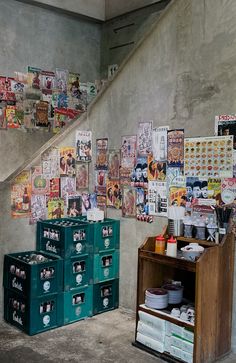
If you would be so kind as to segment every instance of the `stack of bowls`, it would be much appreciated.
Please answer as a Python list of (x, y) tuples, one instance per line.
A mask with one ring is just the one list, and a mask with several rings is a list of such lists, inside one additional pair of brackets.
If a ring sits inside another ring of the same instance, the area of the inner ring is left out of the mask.
[(157, 309), (163, 309), (167, 307), (168, 305), (168, 293), (165, 289), (161, 288), (150, 288), (146, 290), (145, 295), (145, 305), (150, 308)]
[(179, 286), (174, 284), (167, 284), (163, 286), (162, 289), (166, 290), (168, 293), (168, 304), (173, 304), (173, 305), (181, 303), (183, 298), (183, 286)]

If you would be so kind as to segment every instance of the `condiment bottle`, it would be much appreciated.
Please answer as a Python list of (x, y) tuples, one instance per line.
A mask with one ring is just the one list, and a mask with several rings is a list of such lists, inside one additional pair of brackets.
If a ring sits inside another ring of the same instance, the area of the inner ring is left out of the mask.
[(160, 235), (156, 237), (155, 242), (155, 253), (164, 254), (165, 250), (165, 239), (163, 235)]
[(167, 251), (166, 253), (168, 256), (175, 257), (177, 256), (177, 243), (176, 239), (172, 236), (167, 240)]

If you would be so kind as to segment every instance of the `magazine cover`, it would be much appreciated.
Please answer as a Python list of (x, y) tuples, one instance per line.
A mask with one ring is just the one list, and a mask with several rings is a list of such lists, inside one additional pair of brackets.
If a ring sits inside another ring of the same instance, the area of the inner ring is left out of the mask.
[(31, 224), (35, 224), (41, 219), (46, 219), (47, 215), (46, 210), (46, 196), (44, 195), (39, 195), (35, 194), (31, 196), (31, 212), (29, 222)]
[(122, 136), (121, 156), (121, 167), (123, 168), (132, 169), (135, 165), (136, 158), (137, 140), (137, 136), (135, 135), (131, 136)]
[(169, 126), (161, 126), (163, 127), (153, 128), (152, 133), (152, 149), (153, 157), (155, 160), (163, 162), (163, 161), (167, 161), (167, 131), (169, 130)]
[(219, 178), (208, 178), (208, 198), (213, 198), (220, 202), (221, 200), (221, 181), (223, 181)]
[(186, 187), (170, 187), (169, 190), (169, 205), (172, 206), (181, 206), (186, 207), (187, 197), (187, 192)]
[(184, 175), (184, 171), (183, 168), (177, 168), (173, 167), (169, 168), (167, 167), (166, 179), (168, 187), (172, 186), (181, 187), (185, 187), (186, 185), (186, 179)]
[(119, 209), (121, 208), (122, 200), (122, 196), (120, 187), (119, 180), (108, 180), (107, 183), (106, 187), (107, 203), (106, 201), (107, 207), (113, 207), (117, 209)]
[(148, 190), (143, 188), (136, 188), (136, 215), (138, 216), (143, 215), (147, 215), (149, 214), (148, 197)]
[(45, 177), (50, 179), (53, 178), (59, 177), (60, 173), (59, 172), (59, 160), (60, 158), (59, 149), (55, 147), (51, 147), (41, 155), (41, 160), (42, 172)]
[(30, 215), (30, 209), (31, 187), (31, 182), (30, 171), (26, 170), (22, 172), (15, 178), (13, 183), (11, 187), (11, 214), (12, 218), (29, 217)]
[(41, 86), (43, 91), (45, 90), (50, 93), (52, 93), (52, 91), (55, 87), (55, 73), (51, 71), (46, 71), (42, 70), (40, 76)]
[(219, 116), (215, 116), (215, 135), (222, 136), (234, 135), (233, 136), (233, 148), (236, 149), (236, 115), (217, 115)]
[(61, 198), (57, 198), (59, 199), (49, 199), (48, 202), (48, 219), (54, 219), (63, 218), (64, 216), (64, 200)]
[(95, 170), (95, 189), (96, 193), (102, 195), (106, 195), (106, 190), (107, 174), (107, 170)]
[(75, 147), (63, 147), (59, 149), (60, 151), (60, 175), (75, 176), (76, 174), (76, 168), (75, 170), (76, 162), (75, 158), (76, 156), (76, 151)]
[(224, 204), (228, 204), (235, 203), (236, 201), (236, 178), (224, 178), (226, 179), (222, 179), (221, 186), (221, 195), (222, 201)]
[(56, 88), (60, 90), (62, 92), (67, 93), (68, 74), (69, 73), (68, 70), (56, 68), (55, 77), (55, 84)]
[(20, 126), (17, 121), (16, 116), (16, 106), (11, 106), (7, 105), (5, 113), (6, 115), (7, 128), (19, 128)]
[(114, 150), (109, 150), (108, 157), (108, 178), (111, 179), (119, 179), (120, 175), (120, 151)]
[(77, 190), (82, 189), (88, 189), (89, 187), (89, 164), (84, 162), (77, 162), (76, 165), (76, 188)]
[(136, 188), (134, 187), (127, 186), (123, 186), (122, 201), (122, 217), (131, 217), (136, 218)]
[(152, 126), (153, 122), (151, 121), (147, 122), (139, 122), (137, 140), (137, 145), (138, 155), (141, 156), (147, 156), (152, 150)]
[(138, 157), (136, 161), (136, 164), (131, 175), (131, 186), (142, 187), (147, 187), (148, 185), (148, 180), (147, 161), (147, 157)]
[(72, 196), (68, 196), (67, 203), (67, 216), (70, 217), (76, 217), (82, 215), (82, 196), (80, 195), (74, 195)]
[(160, 216), (167, 217), (168, 207), (167, 185), (167, 183), (165, 182), (153, 181), (149, 181), (148, 186), (148, 194), (149, 210), (149, 214), (155, 216)]
[(92, 158), (92, 132), (90, 131), (85, 131), (80, 130), (76, 131), (76, 149), (77, 161), (83, 161), (90, 162)]
[(39, 101), (36, 105), (36, 126), (43, 127), (48, 127), (49, 124), (48, 119), (48, 106), (49, 108), (48, 102), (43, 101)]
[(104, 169), (102, 170), (108, 169), (108, 138), (99, 138), (101, 139), (96, 139), (96, 162), (95, 167), (97, 170), (102, 169)]
[(167, 133), (167, 155), (168, 167), (183, 167), (184, 165), (184, 129), (176, 129), (172, 130), (168, 130)]
[(72, 177), (61, 177), (60, 180), (60, 197), (64, 199), (65, 201), (67, 200), (67, 196), (75, 194), (76, 190), (76, 178)]
[(4, 102), (0, 102), (0, 129), (6, 129), (7, 127), (6, 112), (6, 103)]
[(40, 74), (41, 76), (41, 69), (39, 68), (28, 66), (28, 83), (29, 87), (33, 88), (34, 89), (40, 89), (41, 87)]
[(40, 166), (36, 166), (31, 168), (31, 176), (32, 190), (32, 194), (36, 194), (38, 195), (42, 194), (44, 195), (48, 193), (49, 191), (49, 179), (46, 178), (42, 173), (42, 167)]
[(60, 197), (60, 178), (52, 178), (50, 179), (49, 180), (49, 190), (47, 194), (47, 198), (49, 199), (58, 198)]

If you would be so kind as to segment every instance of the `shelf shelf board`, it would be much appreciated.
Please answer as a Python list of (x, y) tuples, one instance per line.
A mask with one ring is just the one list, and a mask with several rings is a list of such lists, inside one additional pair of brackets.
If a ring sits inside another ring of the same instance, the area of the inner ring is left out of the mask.
[(156, 317), (163, 319), (172, 323), (189, 329), (194, 330), (194, 326), (192, 323), (183, 321), (183, 320), (176, 318), (174, 318), (169, 314), (161, 310), (157, 310), (150, 308), (146, 307), (144, 304), (140, 304), (142, 305), (139, 305), (139, 310), (140, 310)]
[(176, 237), (177, 241), (180, 241), (188, 243), (198, 243), (200, 245), (210, 247), (218, 246), (219, 245), (214, 242), (210, 242), (205, 240), (200, 240), (193, 238), (180, 237)]

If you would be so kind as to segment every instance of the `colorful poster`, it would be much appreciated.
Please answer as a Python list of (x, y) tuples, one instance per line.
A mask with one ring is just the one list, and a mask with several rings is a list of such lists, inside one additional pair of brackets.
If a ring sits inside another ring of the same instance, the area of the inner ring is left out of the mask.
[(185, 164), (184, 168), (185, 176), (200, 177), (211, 177), (215, 178), (228, 177), (233, 177), (233, 136), (217, 136), (215, 137), (210, 137), (188, 138), (185, 139), (184, 147), (185, 151)]
[(142, 187), (147, 187), (148, 183), (148, 179), (147, 162), (147, 157), (138, 157), (136, 163), (136, 164), (131, 175), (131, 186)]
[(36, 105), (38, 101), (38, 100), (35, 99), (25, 98), (23, 102), (24, 118), (24, 127), (30, 129), (35, 127), (36, 126), (35, 122), (36, 116)]
[(167, 157), (168, 167), (183, 167), (184, 163), (184, 130), (182, 129), (175, 129), (173, 130), (168, 130), (167, 133)]
[(76, 163), (76, 190), (83, 189), (88, 189), (89, 185), (89, 168), (88, 163), (84, 163), (80, 162), (81, 163)]
[(107, 203), (107, 207), (113, 207), (117, 209), (119, 209), (121, 208), (122, 198), (121, 191), (120, 187), (119, 180), (108, 180), (106, 186)]
[(42, 172), (45, 177), (50, 179), (53, 178), (59, 177), (59, 149), (55, 147), (51, 147), (41, 155), (41, 160)]
[(80, 74), (76, 73), (71, 73), (70, 71), (68, 81), (68, 89), (67, 93), (72, 97), (75, 98), (79, 98), (81, 94), (80, 87)]
[(49, 126), (48, 117), (48, 106), (49, 108), (48, 102), (43, 101), (39, 101), (36, 105), (36, 126), (41, 127), (47, 127)]
[(11, 106), (7, 105), (5, 113), (6, 115), (7, 128), (19, 128), (20, 126), (18, 122), (17, 123), (16, 114), (16, 106)]
[(149, 214), (155, 216), (162, 216), (167, 217), (168, 205), (167, 188), (167, 184), (166, 182), (154, 181), (149, 181), (148, 186), (148, 196), (149, 210)]
[(29, 223), (32, 224), (36, 224), (37, 222), (37, 221), (46, 219), (47, 215), (46, 214), (46, 196), (44, 195), (39, 195), (35, 194), (31, 196), (31, 211)]
[(92, 158), (92, 132), (90, 131), (86, 131), (78, 130), (76, 133), (76, 149), (77, 161), (83, 161), (90, 162)]
[(49, 192), (47, 193), (48, 199), (59, 198), (60, 196), (60, 178), (51, 178), (49, 181)]
[(161, 126), (163, 127), (153, 128), (152, 135), (152, 152), (154, 160), (161, 161), (161, 162), (166, 161), (167, 161), (167, 131), (169, 130), (169, 126)]
[(147, 189), (141, 188), (136, 188), (136, 215), (138, 216), (143, 215), (147, 215), (149, 214), (148, 197), (148, 193)]
[(226, 178), (222, 180), (221, 185), (221, 195), (222, 201), (224, 204), (228, 204), (235, 203), (236, 201), (236, 178)]
[(187, 189), (183, 187), (170, 187), (169, 190), (169, 205), (174, 206), (181, 206), (186, 207), (187, 199)]
[(63, 218), (64, 216), (64, 200), (61, 198), (57, 198), (59, 199), (49, 199), (48, 202), (48, 219), (54, 219)]
[(107, 174), (107, 170), (96, 170), (95, 173), (95, 189), (96, 193), (102, 195), (106, 195), (106, 190)]
[(33, 88), (34, 89), (40, 89), (41, 87), (41, 83), (40, 79), (41, 69), (39, 68), (28, 66), (28, 83), (29, 87)]
[(236, 115), (217, 115), (219, 116), (215, 116), (215, 135), (222, 136), (234, 135), (233, 136), (233, 148), (236, 149)]
[(153, 122), (151, 121), (147, 121), (149, 122), (139, 122), (137, 140), (137, 145), (138, 155), (141, 156), (147, 156), (152, 150), (152, 126)]
[(4, 102), (0, 102), (0, 129), (6, 129), (7, 127), (6, 112), (6, 103)]
[(60, 180), (60, 197), (64, 199), (66, 201), (68, 196), (71, 195), (75, 194), (76, 190), (76, 178), (72, 177), (61, 177)]
[(168, 187), (173, 186), (180, 187), (184, 187), (186, 184), (186, 179), (184, 175), (184, 171), (183, 168), (177, 168), (173, 167), (169, 168), (167, 166), (167, 170), (166, 179)]
[(11, 215), (13, 218), (28, 217), (30, 216), (30, 209), (31, 187), (31, 181), (30, 172), (31, 171), (25, 170), (22, 172), (15, 178), (11, 188)]
[(54, 111), (53, 128), (53, 133), (59, 133), (62, 128), (67, 124), (68, 117), (67, 114), (67, 110), (65, 109), (55, 108)]
[(127, 186), (125, 186), (123, 187), (122, 200), (122, 216), (125, 217), (132, 217), (136, 218), (136, 188)]
[(106, 218), (107, 213), (106, 200), (106, 196), (101, 195), (97, 195), (97, 206), (100, 210), (104, 211), (104, 217)]
[(46, 178), (42, 173), (42, 167), (40, 166), (34, 166), (36, 167), (32, 167), (31, 172), (32, 194), (40, 195), (42, 194), (44, 195), (48, 193), (49, 191), (49, 179)]
[(121, 167), (127, 169), (133, 169), (133, 168), (135, 165), (136, 158), (137, 140), (137, 136), (135, 135), (131, 136), (122, 136), (121, 156)]
[(96, 162), (95, 167), (97, 170), (101, 169), (105, 170), (108, 169), (108, 139), (106, 138), (99, 138), (101, 139), (96, 139)]
[(84, 193), (86, 192), (82, 193), (82, 215), (86, 215), (88, 210), (91, 209), (96, 208), (97, 206), (97, 197), (96, 193)]
[(120, 175), (120, 151), (114, 150), (109, 150), (108, 159), (108, 178), (112, 180), (113, 179), (119, 179)]
[(75, 165), (76, 167), (76, 158), (75, 160), (76, 155), (76, 151), (75, 147), (62, 147), (58, 150), (60, 150), (60, 175), (75, 176), (76, 174)]
[(42, 90), (45, 91), (46, 89), (47, 93), (52, 93), (52, 91), (55, 87), (55, 73), (51, 71), (41, 71), (40, 77)]
[(148, 179), (149, 181), (156, 180), (157, 180), (158, 174), (157, 165), (157, 161), (154, 159), (152, 154), (149, 154), (147, 158), (148, 170), (147, 168), (148, 172)]
[(87, 100), (88, 104), (91, 103), (96, 96), (97, 94), (96, 86), (95, 83), (89, 82), (87, 82)]
[(4, 91), (6, 92), (10, 92), (12, 91), (11, 84), (13, 80), (14, 82), (14, 79), (9, 77), (1, 76), (0, 77), (0, 92)]
[(68, 70), (56, 68), (55, 77), (56, 88), (62, 92), (65, 93), (67, 93), (68, 74)]
[(219, 204), (221, 200), (221, 179), (219, 178), (208, 178), (208, 198), (212, 198), (219, 202), (219, 203), (216, 204)]
[(82, 196), (80, 195), (75, 195), (71, 196), (68, 196), (67, 203), (67, 216), (70, 217), (76, 217), (80, 215), (82, 215)]
[(67, 108), (68, 106), (68, 96), (64, 93), (59, 93), (57, 96), (57, 107), (60, 109)]

